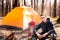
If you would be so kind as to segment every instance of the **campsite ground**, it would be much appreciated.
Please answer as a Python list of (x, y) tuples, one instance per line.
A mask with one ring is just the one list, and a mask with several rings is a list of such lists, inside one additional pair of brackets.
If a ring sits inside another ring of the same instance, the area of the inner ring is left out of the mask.
[[(56, 31), (58, 36), (57, 35), (57, 40), (60, 40), (60, 24), (57, 24), (56, 22), (57, 18), (51, 18), (51, 21), (53, 21), (55, 28)], [(22, 35), (21, 34), (17, 35), (14, 35), (18, 38), (19, 36), (24, 36), (22, 37), (26, 40), (28, 40), (28, 32), (26, 31), (22, 33)], [(0, 23), (1, 21), (2, 17), (1, 19), (0, 17)], [(0, 31), (1, 31), (1, 30), (0, 29)]]

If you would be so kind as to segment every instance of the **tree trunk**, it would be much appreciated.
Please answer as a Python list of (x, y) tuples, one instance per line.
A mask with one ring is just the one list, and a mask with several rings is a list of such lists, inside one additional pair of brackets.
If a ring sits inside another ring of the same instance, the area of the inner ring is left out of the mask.
[(33, 9), (33, 0), (31, 0), (31, 6)]
[(41, 13), (43, 13), (44, 7), (44, 0), (42, 0), (42, 8), (41, 6), (42, 10), (41, 8)]
[(4, 0), (2, 0), (2, 15), (3, 17), (4, 9)]
[(60, 17), (60, 0), (59, 1), (59, 19)]
[(37, 0), (34, 0), (34, 8), (37, 12)]
[(24, 0), (22, 0), (22, 6), (24, 6)]
[(14, 0), (13, 8), (17, 7), (17, 0)]
[(6, 8), (5, 13), (6, 11), (5, 16), (8, 12), (8, 0), (6, 0)]
[(14, 4), (12, 2), (14, 1), (11, 0), (10, 4), (11, 2), (11, 11), (13, 7), (12, 5)]
[(37, 13), (38, 11), (38, 0), (37, 1)]
[(52, 17), (54, 17), (52, 18), (56, 17), (56, 0), (54, 0), (54, 5)]
[(26, 7), (26, 4), (25, 0), (24, 0), (24, 4)]
[(15, 7), (17, 7), (17, 0), (15, 0)]
[(35, 1), (37, 0), (34, 0), (34, 8), (36, 11), (35, 7), (36, 9), (36, 5)]
[(51, 18), (51, 0), (49, 0), (50, 11), (50, 15), (49, 15)]
[[(59, 10), (59, 18), (57, 20), (58, 23), (60, 23), (60, 8)], [(60, 7), (60, 0), (59, 1), (59, 9)]]
[(17, 0), (17, 5), (19, 8), (20, 4), (19, 0)]
[(9, 0), (9, 11), (11, 11), (11, 0)]

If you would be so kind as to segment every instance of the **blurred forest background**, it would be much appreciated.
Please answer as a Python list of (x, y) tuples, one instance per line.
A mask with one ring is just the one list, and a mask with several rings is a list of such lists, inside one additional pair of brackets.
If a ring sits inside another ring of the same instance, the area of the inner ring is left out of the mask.
[[(48, 17), (52, 17), (53, 19), (54, 17), (59, 17), (58, 20), (60, 20), (60, 0), (0, 0), (0, 17), (4, 17), (9, 11), (11, 11), (13, 8), (15, 8), (15, 7), (20, 7), (20, 6), (28, 6), (28, 7), (32, 7), (33, 9), (36, 10), (39, 14), (44, 14), (47, 15)], [(59, 22), (60, 22), (60, 21)]]
[(42, 14), (42, 13), (46, 15), (51, 17), (55, 17), (60, 16), (60, 0), (0, 0), (0, 17), (4, 16), (11, 10), (15, 7), (19, 7), (24, 5), (27, 6), (34, 8), (34, 11), (35, 9), (38, 13)]

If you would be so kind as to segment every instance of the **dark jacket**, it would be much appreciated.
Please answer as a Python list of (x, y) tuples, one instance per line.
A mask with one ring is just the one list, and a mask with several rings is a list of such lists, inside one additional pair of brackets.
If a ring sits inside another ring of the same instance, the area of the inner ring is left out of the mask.
[(49, 21), (51, 20), (47, 20), (47, 22), (46, 23), (42, 22), (35, 27), (34, 29), (34, 33), (36, 33), (38, 29), (40, 29), (41, 27), (42, 31), (40, 34), (43, 34), (47, 32), (51, 33), (55, 33), (56, 35), (56, 33), (53, 26), (52, 22)]

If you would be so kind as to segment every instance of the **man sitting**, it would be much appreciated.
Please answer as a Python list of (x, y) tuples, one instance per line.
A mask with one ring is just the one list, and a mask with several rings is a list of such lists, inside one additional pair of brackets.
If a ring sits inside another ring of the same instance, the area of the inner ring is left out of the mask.
[[(43, 15), (40, 17), (42, 18), (42, 22), (38, 25), (35, 27), (34, 31), (34, 35), (32, 37), (36, 38), (33, 40), (37, 40), (37, 38), (40, 40), (44, 40), (51, 34), (55, 34), (55, 36), (53, 36), (53, 40), (56, 40), (56, 37), (57, 35), (54, 29), (52, 22), (51, 23), (49, 17), (48, 19)], [(38, 33), (40, 32), (36, 32), (40, 29), (42, 29), (42, 32)]]

